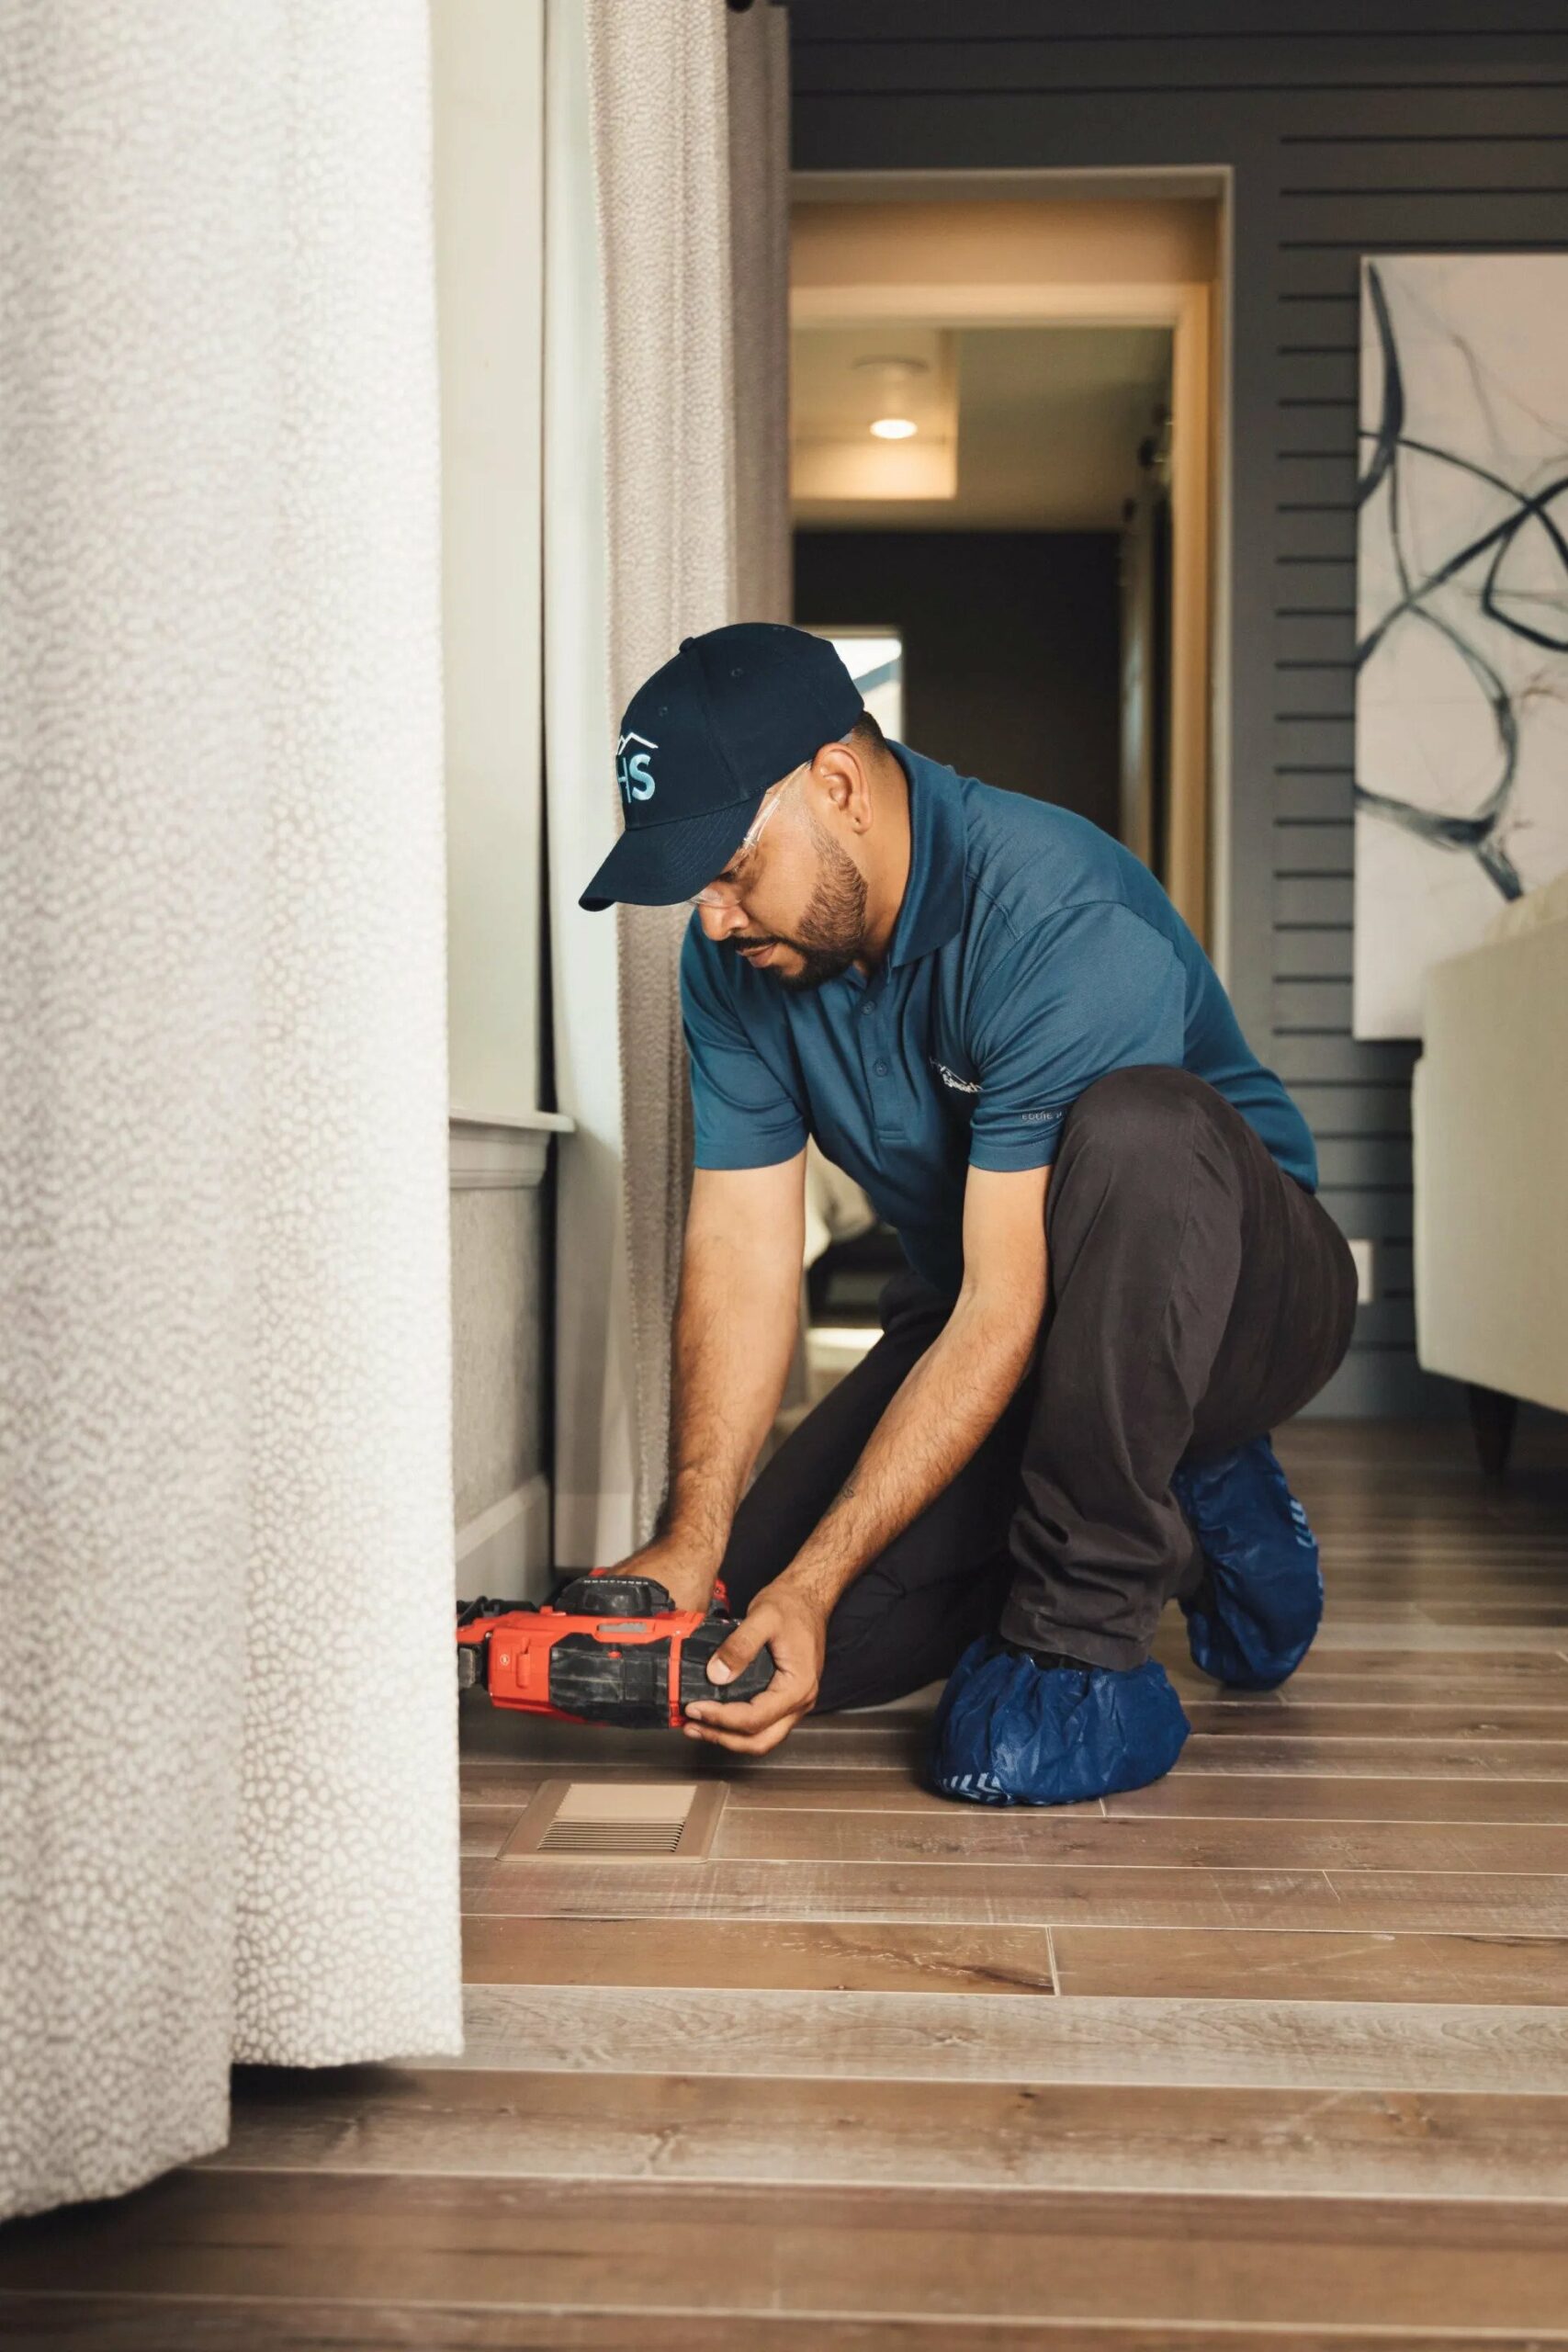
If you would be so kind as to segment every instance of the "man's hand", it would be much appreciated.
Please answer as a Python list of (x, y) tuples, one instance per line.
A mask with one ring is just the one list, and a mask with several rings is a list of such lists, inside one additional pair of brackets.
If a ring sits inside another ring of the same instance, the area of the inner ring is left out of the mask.
[(707, 1611), (719, 1565), (706, 1549), (672, 1534), (654, 1538), (649, 1544), (615, 1565), (612, 1572), (618, 1577), (651, 1578), (664, 1587), (678, 1610)]
[(734, 1678), (766, 1643), (773, 1655), (774, 1673), (768, 1689), (753, 1701), (727, 1704), (719, 1701), (694, 1702), (687, 1707), (686, 1735), (747, 1755), (763, 1755), (780, 1745), (816, 1702), (826, 1644), (826, 1617), (819, 1607), (782, 1577), (758, 1592), (745, 1618), (708, 1664), (709, 1679), (719, 1682)]

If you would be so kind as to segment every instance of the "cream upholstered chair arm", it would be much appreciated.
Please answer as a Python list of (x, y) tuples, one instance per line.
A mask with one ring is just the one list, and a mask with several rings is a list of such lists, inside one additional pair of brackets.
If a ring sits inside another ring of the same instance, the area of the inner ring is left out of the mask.
[(1416, 1071), (1413, 1107), (1416, 1348), (1423, 1368), (1568, 1411), (1568, 876), (1506, 911), (1483, 946), (1432, 967), (1427, 976), (1424, 1053)]

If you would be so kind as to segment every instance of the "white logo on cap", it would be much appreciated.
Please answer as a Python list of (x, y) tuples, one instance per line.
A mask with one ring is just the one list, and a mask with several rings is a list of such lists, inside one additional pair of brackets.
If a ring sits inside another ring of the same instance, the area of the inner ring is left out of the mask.
[[(654, 797), (655, 780), (649, 768), (648, 756), (658, 745), (636, 733), (628, 732), (622, 735), (617, 745), (617, 780), (626, 800), (645, 801)], [(642, 746), (639, 750), (627, 753), (627, 745)]]

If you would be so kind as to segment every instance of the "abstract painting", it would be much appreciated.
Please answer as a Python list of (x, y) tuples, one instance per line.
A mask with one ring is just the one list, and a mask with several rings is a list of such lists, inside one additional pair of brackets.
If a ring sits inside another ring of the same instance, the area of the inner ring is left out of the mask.
[(1499, 908), (1568, 867), (1568, 254), (1370, 257), (1362, 262), (1356, 687), (1353, 1034), (1359, 1038), (1418, 1037), (1427, 966), (1478, 944)]

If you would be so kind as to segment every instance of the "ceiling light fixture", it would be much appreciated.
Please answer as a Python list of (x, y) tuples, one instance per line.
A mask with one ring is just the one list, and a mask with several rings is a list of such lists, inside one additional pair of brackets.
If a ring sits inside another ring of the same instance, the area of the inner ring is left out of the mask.
[(852, 361), (853, 373), (868, 375), (874, 383), (875, 413), (868, 426), (872, 436), (886, 441), (902, 441), (914, 437), (919, 430), (918, 421), (908, 413), (906, 405), (919, 379), (931, 375), (930, 364), (922, 358), (869, 353)]

